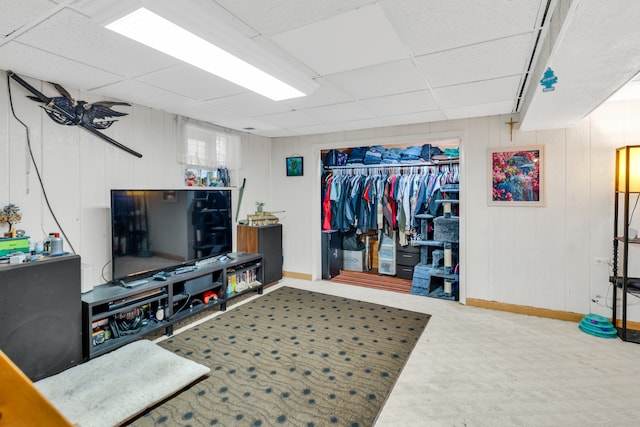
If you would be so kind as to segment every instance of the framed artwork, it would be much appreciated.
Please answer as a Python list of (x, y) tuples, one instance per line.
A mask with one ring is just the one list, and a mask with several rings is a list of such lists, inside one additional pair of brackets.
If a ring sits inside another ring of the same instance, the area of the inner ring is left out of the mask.
[(489, 148), (488, 153), (488, 164), (490, 189), (489, 190), (489, 206), (544, 206), (544, 145), (537, 145), (533, 146), (498, 148)]
[(303, 157), (299, 156), (293, 157), (286, 157), (286, 176), (303, 176)]

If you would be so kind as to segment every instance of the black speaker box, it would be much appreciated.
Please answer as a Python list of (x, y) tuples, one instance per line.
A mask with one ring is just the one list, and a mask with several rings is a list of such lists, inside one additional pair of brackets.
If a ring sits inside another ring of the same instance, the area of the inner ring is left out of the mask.
[(40, 261), (0, 267), (0, 348), (33, 382), (60, 372), (81, 362), (82, 358), (82, 312), (80, 277), (80, 257), (76, 255), (64, 255), (45, 259)]
[(187, 280), (184, 285), (185, 293), (192, 296), (205, 291), (211, 288), (213, 283), (212, 279), (212, 275), (207, 275), (203, 276), (193, 279)]

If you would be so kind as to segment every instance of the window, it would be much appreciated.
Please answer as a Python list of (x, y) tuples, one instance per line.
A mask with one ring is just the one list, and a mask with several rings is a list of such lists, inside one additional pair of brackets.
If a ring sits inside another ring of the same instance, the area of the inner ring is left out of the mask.
[(213, 168), (225, 167), (229, 169), (237, 170), (239, 167), (239, 149), (241, 140), (240, 136), (191, 123), (185, 123), (184, 132), (185, 145), (183, 163), (188, 165)]

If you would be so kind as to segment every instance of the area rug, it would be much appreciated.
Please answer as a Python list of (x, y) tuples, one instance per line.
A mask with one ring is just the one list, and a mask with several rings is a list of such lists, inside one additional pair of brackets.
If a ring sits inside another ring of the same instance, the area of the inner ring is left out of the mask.
[(120, 424), (187, 386), (209, 372), (209, 368), (164, 349), (148, 340), (140, 340), (58, 374), (44, 379), (35, 383), (35, 387), (73, 424), (83, 427), (110, 427)]
[(283, 426), (368, 426), (372, 425), (429, 319), (430, 315), (305, 290), (283, 287), (230, 310), (160, 343), (166, 349), (212, 368), (209, 377), (134, 420), (131, 424), (137, 426)]

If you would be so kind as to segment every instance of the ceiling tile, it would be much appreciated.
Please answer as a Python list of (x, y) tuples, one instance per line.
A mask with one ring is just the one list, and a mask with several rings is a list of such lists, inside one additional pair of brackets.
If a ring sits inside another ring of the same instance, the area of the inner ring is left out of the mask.
[[(290, 137), (298, 135), (297, 133), (292, 131), (288, 129), (280, 128), (276, 129), (274, 129), (262, 130), (254, 134), (270, 138), (286, 137)], [(248, 131), (243, 131), (246, 132)]]
[(48, 19), (38, 26), (15, 39), (20, 42), (82, 63), (91, 64), (104, 70), (123, 76), (131, 77), (147, 73), (154, 70), (177, 64), (177, 60), (96, 25), (95, 23), (86, 17), (66, 8)]
[(289, 131), (293, 132), (297, 135), (309, 135), (327, 133), (333, 132), (338, 130), (334, 124), (327, 123), (321, 124), (309, 126), (300, 127), (296, 128), (288, 128)]
[(308, 108), (341, 103), (354, 100), (353, 98), (324, 78), (319, 78), (315, 81), (321, 86), (310, 94), (306, 96), (282, 101), (282, 103), (296, 109)]
[(307, 135), (337, 132), (349, 130), (364, 129), (385, 126), (387, 123), (378, 118), (376, 119), (369, 119), (355, 120), (346, 122), (321, 124), (296, 128), (290, 128), (288, 129), (300, 135)]
[(390, 125), (400, 125), (422, 123), (426, 123), (436, 121), (443, 121), (447, 118), (443, 112), (439, 110), (432, 111), (428, 111), (390, 116), (385, 117), (385, 121)]
[(349, 121), (373, 118), (373, 114), (366, 110), (363, 106), (356, 102), (351, 102), (347, 103), (326, 106), (301, 110), (313, 117), (322, 122), (337, 122), (337, 123)]
[[(183, 2), (181, 6), (181, 10), (188, 14), (196, 13), (202, 16), (208, 16), (215, 15), (216, 20), (219, 20), (244, 34), (248, 37), (254, 37), (259, 34), (235, 16), (229, 13), (215, 1), (207, 0), (190, 0), (187, 2)], [(100, 19), (106, 13), (112, 13), (114, 4), (109, 2), (90, 0), (76, 0), (70, 7), (70, 8), (94, 19)], [(153, 0), (148, 2), (147, 7), (157, 7), (164, 8), (164, 4), (170, 4), (175, 0)], [(126, 1), (130, 4), (132, 9), (137, 5), (143, 4), (145, 0), (119, 0), (117, 6), (119, 6)]]
[(363, 106), (379, 117), (392, 116), (403, 114), (436, 110), (438, 107), (429, 91), (426, 90), (422, 91), (387, 96), (359, 101)]
[(404, 0), (399, 2), (394, 0), (383, 0), (382, 5), (399, 36), (407, 45), (414, 55), (421, 55), (496, 39), (532, 31), (535, 27), (542, 4), (547, 4), (538, 0), (492, 0), (491, 2), (462, 0)]
[(228, 128), (251, 133), (260, 134), (265, 131), (277, 131), (278, 127), (262, 121), (258, 118), (241, 118), (237, 119), (225, 120), (214, 123), (217, 125)]
[(333, 129), (342, 131), (353, 130), (367, 129), (379, 127), (383, 127), (387, 125), (386, 120), (378, 118), (379, 119), (372, 119), (352, 120), (344, 122), (338, 123)]
[(311, 0), (274, 0), (266, 1), (244, 0), (214, 0), (221, 6), (230, 13), (234, 15), (262, 34), (267, 34), (271, 35), (316, 22), (375, 2), (377, 0), (325, 0), (321, 1)]
[(381, 8), (377, 3), (321, 21), (294, 29), (274, 36), (274, 41), (296, 58), (321, 75), (325, 75), (405, 58), (409, 55), (406, 48), (400, 41)]
[(510, 101), (505, 101), (486, 104), (480, 104), (456, 108), (451, 108), (444, 111), (446, 118), (450, 120), (495, 115), (508, 114), (513, 112), (513, 101), (509, 100)]
[(217, 108), (205, 102), (194, 102), (194, 100), (187, 97), (152, 86), (145, 83), (132, 80), (126, 80), (100, 89), (100, 94), (106, 94), (108, 97), (121, 100), (126, 102), (138, 104), (191, 118), (214, 123), (218, 120), (226, 120), (235, 119), (241, 116), (234, 113)]
[(525, 71), (535, 40), (534, 33), (526, 33), (520, 35), (445, 51), (433, 54), (425, 55), (415, 58), (416, 63), (423, 70), (424, 76), (433, 88), (520, 74)]
[(434, 89), (433, 92), (437, 102), (444, 109), (449, 109), (467, 106), (506, 101), (513, 102), (517, 92), (520, 80), (520, 76), (508, 77), (446, 87)]
[(209, 101), (209, 104), (217, 108), (228, 111), (247, 117), (252, 117), (288, 111), (289, 107), (281, 103), (272, 100), (252, 92), (245, 92), (245, 93), (212, 100)]
[(183, 115), (190, 116), (180, 113), (186, 108), (193, 104), (193, 100), (190, 99), (175, 93), (165, 91), (155, 96), (148, 98), (143, 105), (146, 105), (156, 109)]
[[(152, 106), (151, 104), (152, 100), (160, 99), (168, 93), (164, 90), (144, 83), (131, 80), (125, 80), (110, 84), (101, 87), (91, 92), (102, 94), (109, 97), (129, 102), (148, 106)], [(182, 97), (182, 103), (194, 102), (193, 99)]]
[(226, 80), (192, 66), (185, 64), (178, 64), (178, 65), (153, 72), (137, 77), (136, 80), (141, 81), (153, 86), (169, 91), (185, 95), (193, 99), (202, 100), (213, 99), (246, 92), (246, 89), (240, 87)]
[[(533, 71), (520, 104), (522, 130), (528, 120), (538, 128), (574, 123), (637, 72), (637, 39), (640, 2), (629, 0), (622, 2), (535, 0), (496, 0), (489, 2), (459, 0), (199, 0), (178, 3), (171, 0), (144, 0), (149, 4), (171, 6), (180, 10), (173, 18), (204, 36), (229, 25), (257, 44), (269, 64), (285, 62), (299, 74), (312, 78), (320, 85), (310, 96), (275, 102), (246, 91), (104, 29), (100, 23), (122, 6), (140, 1), (98, 2), (94, 0), (0, 0), (0, 67), (32, 79), (47, 95), (56, 91), (45, 82), (54, 81), (91, 99), (113, 98), (241, 130), (253, 125), (252, 134), (275, 136), (329, 132), (509, 113), (515, 107), (523, 75), (545, 7), (552, 5), (537, 57), (543, 58)], [(539, 71), (544, 71), (550, 65), (560, 79), (555, 94), (541, 93)]]
[(31, 0), (9, 1), (5, 0), (0, 2), (0, 35), (7, 36), (26, 25), (32, 22), (39, 17), (54, 11), (57, 6), (55, 2), (47, 0)]
[(401, 60), (369, 67), (362, 69), (354, 70), (328, 76), (326, 80), (341, 88), (356, 99), (362, 99), (375, 97), (397, 93), (411, 92), (419, 90), (427, 89), (425, 81), (419, 74), (411, 60)]
[(0, 47), (0, 69), (11, 70), (22, 76), (27, 76), (41, 80), (55, 82), (68, 87), (84, 90), (88, 90), (98, 85), (104, 85), (116, 81), (121, 77), (95, 67), (54, 55), (38, 49), (15, 42), (10, 42)]
[(239, 114), (224, 110), (213, 105), (209, 102), (193, 102), (189, 103), (186, 103), (176, 106), (175, 112), (181, 115), (212, 123), (217, 123), (223, 121), (234, 120), (244, 117)]
[(272, 124), (276, 126), (286, 128), (308, 126), (321, 123), (320, 121), (311, 117), (303, 112), (297, 111), (287, 111), (280, 113), (272, 114), (256, 117), (261, 121)]

